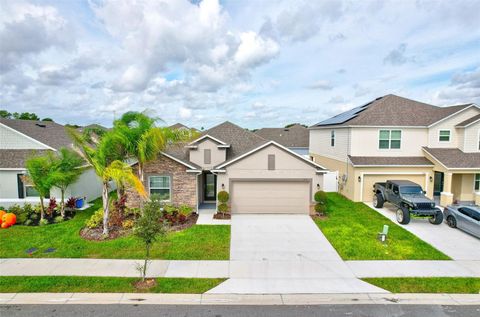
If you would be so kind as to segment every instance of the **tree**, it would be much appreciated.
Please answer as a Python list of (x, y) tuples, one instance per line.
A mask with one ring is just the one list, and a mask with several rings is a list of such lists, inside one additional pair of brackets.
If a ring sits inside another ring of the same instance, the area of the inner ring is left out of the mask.
[(61, 214), (63, 218), (65, 215), (65, 192), (68, 186), (76, 182), (82, 173), (81, 167), (84, 163), (84, 161), (75, 151), (64, 148), (61, 148), (59, 152), (59, 156), (54, 159), (53, 172), (51, 176), (53, 186), (59, 188), (61, 192)]
[(121, 135), (112, 131), (107, 132), (99, 141), (95, 147), (90, 146), (82, 136), (72, 129), (68, 129), (69, 133), (80, 148), (85, 158), (92, 167), (97, 175), (102, 180), (102, 201), (104, 213), (103, 222), (103, 234), (108, 236), (109, 232), (108, 224), (109, 216), (109, 181), (116, 179), (120, 179), (125, 183), (132, 185), (139, 193), (143, 197), (147, 196), (143, 185), (133, 172), (129, 165), (122, 161), (124, 158), (123, 154), (124, 152), (123, 144), (125, 143)]
[(55, 121), (51, 118), (47, 117), (45, 118), (44, 118), (40, 121), (46, 121), (51, 122)]
[(150, 250), (153, 243), (157, 241), (160, 236), (165, 236), (166, 232), (165, 225), (158, 220), (161, 218), (161, 209), (162, 205), (161, 201), (157, 198), (153, 197), (150, 201), (146, 203), (143, 209), (141, 217), (137, 219), (134, 229), (134, 235), (141, 239), (145, 246), (145, 254), (144, 265), (140, 268), (142, 268), (142, 281), (145, 281), (147, 267), (150, 256)]
[(298, 123), (290, 123), (292, 124), (288, 124), (284, 127), (287, 128), (289, 128), (294, 126), (297, 125), (307, 128), (308, 128), (308, 126), (304, 124)]
[(39, 194), (40, 198), (41, 220), (43, 220), (45, 212), (44, 201), (45, 197), (49, 196), (51, 188), (53, 187), (52, 177), (51, 177), (54, 167), (54, 158), (52, 152), (47, 152), (47, 155), (35, 156), (30, 158), (26, 160), (27, 177)]
[(34, 113), (25, 112), (21, 113), (15, 112), (13, 114), (14, 119), (27, 120), (39, 121), (41, 119)]
[(11, 119), (12, 118), (12, 114), (6, 110), (0, 110), (0, 117), (8, 119)]

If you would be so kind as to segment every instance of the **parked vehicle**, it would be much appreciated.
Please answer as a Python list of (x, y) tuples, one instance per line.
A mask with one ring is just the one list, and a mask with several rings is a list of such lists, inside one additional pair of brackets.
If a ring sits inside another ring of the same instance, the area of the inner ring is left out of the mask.
[(376, 208), (382, 208), (385, 202), (389, 202), (397, 207), (396, 216), (397, 221), (401, 224), (408, 224), (412, 215), (419, 217), (428, 217), (430, 223), (437, 225), (442, 223), (443, 219), (443, 214), (441, 210), (437, 208), (435, 202), (425, 196), (425, 192), (419, 184), (406, 180), (389, 180), (386, 182), (378, 182), (374, 184), (373, 189), (374, 192), (373, 203)]
[(457, 228), (462, 230), (480, 239), (480, 207), (476, 206), (458, 205), (448, 205), (444, 210), (444, 217), (448, 225), (452, 228)]

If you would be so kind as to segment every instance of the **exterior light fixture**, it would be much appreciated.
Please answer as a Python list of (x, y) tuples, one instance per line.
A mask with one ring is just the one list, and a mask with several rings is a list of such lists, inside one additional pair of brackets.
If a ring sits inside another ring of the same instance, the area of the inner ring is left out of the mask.
[(431, 175), (429, 178), (430, 182), (433, 182), (433, 177)]
[(361, 182), (362, 178), (361, 180), (361, 176), (358, 176), (358, 182)]
[(222, 182), (221, 186), (222, 190), (225, 189), (225, 186)]
[(318, 191), (320, 188), (320, 184), (318, 183), (316, 184)]

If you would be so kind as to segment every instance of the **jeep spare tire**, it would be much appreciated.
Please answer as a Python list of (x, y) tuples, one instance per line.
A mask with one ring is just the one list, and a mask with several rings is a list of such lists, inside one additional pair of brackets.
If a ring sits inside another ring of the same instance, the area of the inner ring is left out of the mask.
[(403, 224), (408, 224), (410, 221), (410, 215), (409, 210), (405, 207), (400, 207), (402, 208), (398, 208), (396, 212), (396, 219), (398, 223)]
[(378, 193), (374, 195), (373, 200), (373, 204), (375, 208), (382, 208), (384, 204), (384, 200), (382, 194)]
[(441, 224), (443, 221), (443, 214), (441, 210), (437, 210), (435, 215), (433, 217), (429, 218), (429, 222), (432, 224), (437, 225)]

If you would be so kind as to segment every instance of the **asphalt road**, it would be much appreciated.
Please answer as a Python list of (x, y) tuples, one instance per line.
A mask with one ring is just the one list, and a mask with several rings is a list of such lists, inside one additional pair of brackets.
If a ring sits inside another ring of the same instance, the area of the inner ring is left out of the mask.
[(125, 305), (69, 305), (0, 305), (0, 317), (6, 317), (33, 316), (37, 317), (52, 316), (78, 316), (123, 317), (148, 316), (165, 317), (170, 316), (193, 317), (265, 317), (269, 316), (282, 317), (301, 317), (322, 316), (335, 317), (339, 316), (346, 317), (369, 316), (376, 317), (401, 316), (436, 317), (449, 316), (476, 317), (480, 316), (480, 306), (451, 306), (429, 305), (330, 305), (308, 306), (242, 306), (218, 305), (214, 306), (200, 305)]

